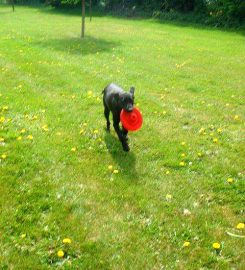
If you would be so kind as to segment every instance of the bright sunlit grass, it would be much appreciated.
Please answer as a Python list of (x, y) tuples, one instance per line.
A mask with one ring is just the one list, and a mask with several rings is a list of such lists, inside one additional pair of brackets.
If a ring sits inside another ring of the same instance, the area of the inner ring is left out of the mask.
[[(60, 266), (64, 269), (240, 269), (244, 263), (244, 198), (245, 194), (244, 171), (244, 139), (245, 39), (243, 34), (198, 27), (165, 24), (150, 20), (130, 20), (107, 17), (95, 17), (86, 26), (86, 39), (80, 40), (80, 17), (54, 12), (48, 8), (17, 7), (14, 14), (8, 6), (0, 6), (0, 144), (0, 269), (56, 269)], [(104, 87), (112, 81), (127, 89), (135, 85), (136, 102), (143, 114), (144, 122), (142, 130), (130, 134), (131, 153), (124, 153), (114, 131), (106, 134), (101, 93)]]

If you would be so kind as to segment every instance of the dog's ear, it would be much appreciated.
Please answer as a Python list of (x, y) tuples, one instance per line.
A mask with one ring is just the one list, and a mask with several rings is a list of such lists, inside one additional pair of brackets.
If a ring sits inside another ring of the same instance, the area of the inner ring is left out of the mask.
[(134, 98), (135, 87), (131, 87), (130, 90), (130, 92)]

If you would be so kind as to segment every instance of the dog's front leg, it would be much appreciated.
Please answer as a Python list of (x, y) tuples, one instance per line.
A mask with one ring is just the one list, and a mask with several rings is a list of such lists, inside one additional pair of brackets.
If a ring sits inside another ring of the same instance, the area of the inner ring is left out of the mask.
[(128, 130), (126, 129), (122, 126), (122, 132), (126, 140), (128, 140), (128, 135), (127, 137), (128, 133)]
[(124, 151), (128, 151), (130, 150), (128, 145), (127, 140), (123, 132), (120, 128), (119, 126), (120, 120), (120, 118), (115, 116), (113, 116), (113, 125), (116, 132), (118, 136), (120, 141), (121, 141), (123, 148)]

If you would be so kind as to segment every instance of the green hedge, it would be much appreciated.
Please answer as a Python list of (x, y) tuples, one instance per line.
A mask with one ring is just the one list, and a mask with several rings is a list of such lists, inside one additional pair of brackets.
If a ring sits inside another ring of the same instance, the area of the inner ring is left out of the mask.
[[(144, 12), (159, 18), (166, 19), (173, 19), (180, 18), (188, 20), (194, 19), (202, 23), (210, 24), (218, 26), (235, 26), (243, 24), (245, 19), (245, 0), (119, 0), (92, 0), (93, 6), (110, 12), (120, 13), (122, 15), (134, 15), (141, 12)], [(81, 0), (47, 0), (49, 4), (56, 7), (65, 6), (75, 7), (81, 5)], [(87, 4), (90, 1), (86, 0)]]
[[(195, 22), (218, 26), (239, 26), (245, 24), (245, 0), (92, 0), (92, 7), (103, 12), (107, 12), (119, 15), (135, 16), (136, 15), (144, 15), (153, 16), (160, 19), (171, 20), (193, 21)], [(57, 8), (60, 7), (68, 7), (72, 8), (81, 7), (81, 0), (37, 0), (35, 1), (45, 2)], [(15, 3), (28, 4), (34, 0), (15, 0)], [(89, 0), (86, 0), (86, 4), (89, 5)], [(12, 0), (5, 0), (10, 1)]]

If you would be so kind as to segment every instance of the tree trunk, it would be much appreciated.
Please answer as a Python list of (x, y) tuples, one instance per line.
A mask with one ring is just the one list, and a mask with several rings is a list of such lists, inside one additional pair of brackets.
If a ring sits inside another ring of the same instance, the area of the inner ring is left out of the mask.
[(92, 0), (90, 0), (89, 10), (90, 20), (91, 22), (92, 18), (92, 13), (91, 15), (92, 9)]
[(15, 11), (14, 0), (12, 0), (12, 7), (13, 13)]
[(81, 38), (84, 38), (85, 32), (85, 0), (82, 0), (82, 21), (81, 34)]

